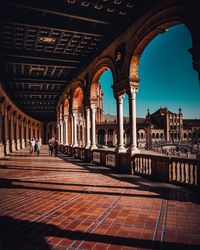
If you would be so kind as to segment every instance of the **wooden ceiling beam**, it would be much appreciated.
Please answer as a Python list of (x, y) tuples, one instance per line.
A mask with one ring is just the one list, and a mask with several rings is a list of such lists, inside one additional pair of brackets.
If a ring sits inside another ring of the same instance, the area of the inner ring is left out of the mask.
[[(109, 26), (111, 25), (110, 21), (108, 20), (112, 18), (108, 16), (107, 20), (104, 20), (107, 18), (103, 18), (102, 19), (103, 15), (94, 9), (88, 13), (87, 8), (84, 8), (84, 12), (83, 9), (79, 8), (76, 6), (76, 10), (64, 1), (48, 1), (48, 4), (43, 3), (42, 1), (36, 2), (37, 1), (32, 2), (26, 1), (26, 4), (20, 4), (15, 1), (9, 1), (11, 2), (6, 1), (2, 1), (2, 4), (12, 7), (28, 10), (29, 10), (42, 13), (43, 15), (48, 14), (50, 14), (56, 16), (66, 17), (72, 19), (78, 20), (79, 22), (83, 22), (87, 23), (104, 25)], [(98, 19), (96, 18), (98, 15)]]
[(9, 80), (9, 82), (28, 83), (37, 83), (54, 84), (58, 84), (56, 83), (63, 84), (67, 84), (66, 80), (65, 79), (55, 78), (41, 78), (43, 77), (39, 78), (29, 77), (28, 78), (26, 77), (22, 78), (24, 77), (10, 77)]
[[(1, 52), (3, 58), (22, 58), (26, 59), (35, 60), (35, 59), (45, 61), (52, 61), (60, 63), (68, 64), (69, 63), (78, 64), (82, 63), (83, 58), (82, 57), (72, 56), (60, 54), (40, 52), (31, 51), (27, 51), (7, 49), (3, 49)], [(77, 60), (78, 59), (80, 60)]]

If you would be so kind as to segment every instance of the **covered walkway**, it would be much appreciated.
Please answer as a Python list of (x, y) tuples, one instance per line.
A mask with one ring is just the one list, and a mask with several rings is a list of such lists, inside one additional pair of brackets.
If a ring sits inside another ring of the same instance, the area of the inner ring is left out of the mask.
[(1, 190), (0, 203), (1, 244), (0, 249), (116, 249), (200, 249), (200, 208), (198, 196), (190, 191), (170, 184), (153, 183), (141, 177), (116, 174), (111, 169), (82, 162), (78, 160), (62, 155), (58, 158), (48, 155), (47, 147), (43, 145), (41, 156), (30, 157), (27, 150), (13, 153), (8, 159), (0, 161), (0, 186)]

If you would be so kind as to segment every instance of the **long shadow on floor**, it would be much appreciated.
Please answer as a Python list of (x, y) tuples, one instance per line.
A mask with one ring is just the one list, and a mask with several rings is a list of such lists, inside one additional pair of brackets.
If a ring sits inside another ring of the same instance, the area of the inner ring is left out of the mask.
[[(44, 187), (38, 186), (29, 186), (21, 185), (20, 180), (16, 180), (15, 182), (19, 182), (19, 184), (13, 183), (14, 181), (13, 179), (1, 178), (0, 179), (0, 188), (4, 188), (19, 189), (36, 190), (41, 191), (60, 192), (84, 194), (92, 195), (91, 194), (97, 195), (112, 196), (137, 197), (152, 198), (162, 198), (158, 196), (160, 195), (146, 194), (132, 194), (120, 192), (112, 192), (106, 191), (108, 192), (98, 191), (92, 191), (91, 189), (87, 190), (80, 189), (76, 190), (71, 189), (53, 188), (42, 186)], [(27, 184), (30, 181), (26, 181)], [(96, 187), (94, 184), (93, 187)], [(37, 184), (41, 184), (39, 183), (37, 182)], [(48, 183), (45, 184), (49, 185)], [(123, 189), (123, 188), (124, 187), (120, 188)]]
[[(60, 228), (52, 224), (46, 224), (39, 222), (31, 222), (24, 220), (13, 219), (13, 218), (6, 216), (2, 216), (0, 219), (0, 224), (2, 229), (0, 233), (0, 250), (15, 249), (38, 249), (51, 250), (54, 246), (50, 246), (44, 237), (59, 237), (60, 240), (65, 239), (85, 241), (95, 242), (105, 244), (112, 244), (122, 246), (126, 246), (135, 248), (152, 249), (163, 249), (177, 250), (175, 249), (184, 250), (199, 250), (200, 245), (192, 245), (180, 243), (166, 242), (155, 241), (144, 239), (121, 237), (120, 236), (104, 235), (98, 234), (94, 232), (90, 233), (91, 232), (74, 231)], [(71, 245), (72, 247), (73, 241)]]
[(66, 156), (67, 155), (60, 155), (60, 158), (64, 160), (65, 162), (72, 163), (78, 166), (84, 167), (92, 172), (98, 173), (118, 180), (124, 182), (129, 183), (135, 185), (134, 189), (141, 191), (153, 192), (158, 194), (158, 197), (169, 200), (175, 200), (183, 202), (190, 202), (198, 204), (200, 204), (200, 198), (199, 191), (183, 187), (177, 186), (172, 184), (159, 182), (154, 182), (144, 177), (124, 174), (120, 174), (114, 169), (108, 167), (98, 166), (94, 164), (90, 163), (86, 163), (78, 159)]

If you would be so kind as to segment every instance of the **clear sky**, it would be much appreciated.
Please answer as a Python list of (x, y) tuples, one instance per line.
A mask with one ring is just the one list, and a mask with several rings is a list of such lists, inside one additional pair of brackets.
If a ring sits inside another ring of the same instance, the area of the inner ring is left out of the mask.
[[(140, 80), (139, 91), (137, 95), (137, 117), (145, 117), (148, 107), (152, 113), (161, 107), (166, 107), (173, 112), (178, 112), (179, 107), (181, 106), (184, 118), (200, 118), (200, 84), (197, 72), (192, 69), (192, 57), (188, 50), (188, 49), (192, 47), (192, 39), (189, 31), (185, 25), (178, 25), (168, 29), (168, 31), (155, 37), (152, 41), (145, 49), (142, 55), (139, 66), (139, 74)], [(116, 102), (113, 96), (112, 88), (113, 80), (111, 71), (109, 70), (103, 73), (100, 79), (104, 95), (104, 113), (116, 114)], [(124, 115), (128, 117), (128, 97), (126, 96), (124, 103)]]

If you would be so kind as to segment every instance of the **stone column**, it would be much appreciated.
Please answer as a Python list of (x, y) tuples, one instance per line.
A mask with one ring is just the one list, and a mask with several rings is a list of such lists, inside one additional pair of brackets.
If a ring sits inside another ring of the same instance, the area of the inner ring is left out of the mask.
[(59, 121), (57, 125), (58, 131), (58, 141), (60, 142), (61, 141), (60, 134), (60, 123)]
[(16, 140), (16, 146), (17, 150), (20, 150), (20, 142), (19, 129), (19, 119), (17, 116), (16, 121), (16, 138), (17, 142)]
[(77, 137), (77, 110), (73, 110), (73, 116), (72, 114), (73, 118), (73, 147), (77, 147), (78, 146)]
[(31, 138), (30, 139), (34, 138), (33, 137), (33, 126), (34, 125), (30, 124), (30, 136)]
[(73, 115), (70, 116), (71, 126), (71, 142), (70, 146), (72, 147), (74, 143), (74, 126), (73, 119)]
[(63, 141), (64, 145), (68, 145), (68, 116), (65, 116), (64, 119), (63, 123), (65, 124), (63, 124), (64, 134), (63, 132), (64, 137)]
[(11, 131), (10, 137), (11, 141), (10, 142), (10, 146), (11, 152), (15, 152), (16, 150), (16, 146), (14, 138), (14, 117), (12, 113), (11, 116), (11, 129), (10, 133)]
[(105, 130), (105, 138), (104, 139), (106, 140), (104, 140), (106, 147), (108, 144), (108, 132), (109, 131)]
[(7, 156), (10, 152), (10, 148), (9, 133), (10, 131), (9, 130), (8, 115), (7, 108), (5, 111), (5, 117), (4, 128), (5, 144), (5, 152)]
[(24, 131), (24, 122), (22, 119), (21, 126), (21, 148), (24, 149), (25, 148), (25, 144)]
[(91, 125), (92, 129), (92, 138), (91, 145), (90, 149), (92, 150), (97, 148), (96, 143), (96, 106), (97, 105), (93, 104), (91, 106), (91, 120), (92, 124), (91, 122), (92, 127)]
[(86, 147), (84, 148), (89, 149), (91, 146), (90, 131), (90, 108), (88, 107), (86, 107)]
[(0, 109), (0, 158), (3, 158), (5, 154), (4, 153), (4, 147), (2, 135), (3, 123), (2, 125), (3, 122), (3, 120), (2, 117), (3, 119), (3, 115)]
[(126, 95), (122, 94), (117, 96), (117, 124), (118, 128), (117, 133), (117, 146), (116, 151), (120, 153), (121, 152), (126, 152), (126, 150), (124, 146), (124, 142), (123, 131), (124, 131), (123, 126), (124, 125), (123, 122), (123, 100), (125, 96)]
[(38, 138), (41, 144), (42, 144), (42, 129), (43, 128), (39, 127), (39, 138)]
[(136, 120), (136, 92), (139, 91), (135, 88), (131, 87), (129, 93), (129, 110), (130, 134), (130, 146), (129, 150), (131, 155), (136, 154), (134, 153), (139, 153), (139, 151), (137, 147), (137, 137)]
[(60, 123), (60, 143), (63, 144), (63, 137), (64, 139), (63, 133), (64, 129), (63, 131), (63, 120), (61, 120)]
[(30, 123), (26, 122), (26, 148), (28, 145), (28, 141), (30, 140), (29, 135), (29, 124)]

